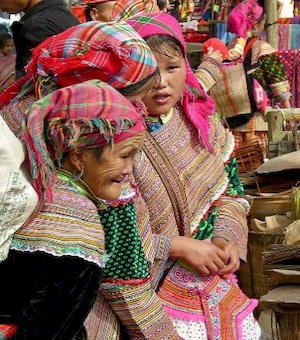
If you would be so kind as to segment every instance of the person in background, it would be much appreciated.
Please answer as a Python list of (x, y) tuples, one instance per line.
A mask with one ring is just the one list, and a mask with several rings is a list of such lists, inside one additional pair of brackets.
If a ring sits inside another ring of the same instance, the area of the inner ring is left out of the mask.
[(291, 18), (295, 17), (294, 16), (294, 9), (295, 5), (294, 0), (277, 0), (278, 10), (278, 23), (281, 24), (290, 24), (291, 22)]
[(105, 22), (116, 21), (118, 22), (123, 21), (130, 17), (139, 13), (146, 13), (159, 12), (159, 8), (156, 3), (156, 0), (99, 0), (78, 0), (72, 5), (71, 9), (74, 14), (80, 22), (84, 22), (93, 20)]
[[(229, 15), (228, 24), (228, 31), (237, 35), (235, 39), (228, 44), (229, 54), (231, 60), (235, 60), (241, 58), (245, 61), (248, 57), (249, 68), (249, 72), (260, 85), (268, 96), (271, 102), (284, 108), (291, 108), (290, 99), (291, 95), (289, 82), (282, 63), (277, 52), (271, 45), (264, 41), (260, 40), (260, 35), (264, 29), (266, 21), (266, 15), (263, 11), (262, 7), (258, 5), (256, 0), (245, 0), (233, 9)], [(251, 104), (251, 112), (244, 114), (237, 114), (226, 119), (236, 138), (237, 148), (239, 153), (239, 144), (244, 146), (249, 143), (256, 143), (255, 149), (261, 149), (262, 159), (267, 157), (267, 135), (268, 125), (264, 121), (263, 116), (253, 101)], [(211, 95), (217, 100), (220, 93), (212, 88)], [(244, 54), (245, 50), (249, 53)], [(244, 102), (248, 101), (245, 98)], [(229, 109), (232, 106), (228, 105)]]
[(117, 1), (115, 0), (78, 0), (71, 6), (71, 10), (80, 22), (92, 21), (93, 20), (103, 22), (108, 22), (113, 20), (112, 13), (115, 5)]
[[(96, 297), (105, 267), (106, 272), (116, 270), (116, 265), (108, 266), (105, 249), (109, 240), (103, 236), (123, 222), (124, 215), (115, 213), (119, 208), (110, 203), (119, 199), (123, 184), (132, 172), (133, 157), (143, 144), (145, 127), (141, 110), (136, 108), (116, 90), (99, 80), (94, 80), (59, 89), (35, 102), (29, 109), (28, 115), (23, 124), (22, 138), (26, 149), (30, 172), (34, 186), (39, 194), (40, 201), (39, 208), (34, 217), (15, 233), (7, 259), (0, 264), (1, 275), (6, 278), (0, 282), (0, 323), (17, 323), (17, 331), (12, 339), (19, 340), (56, 340), (86, 339), (83, 323)], [(123, 202), (123, 210), (130, 209), (134, 200), (134, 196)], [(142, 247), (139, 237), (133, 245), (128, 234), (129, 245)], [(148, 267), (145, 259), (143, 265), (146, 277), (148, 276)], [(135, 224), (130, 224), (130, 232), (134, 233)], [(113, 245), (118, 246), (119, 238)], [(143, 251), (139, 256), (143, 261)], [(19, 286), (22, 281), (22, 290)]]
[(158, 9), (159, 7), (160, 12), (167, 12), (168, 10), (168, 4), (166, 0), (158, 0), (157, 3)]
[(180, 18), (181, 21), (190, 21), (194, 12), (194, 1), (192, 0), (181, 0), (181, 4), (179, 8)]
[(15, 49), (13, 38), (9, 33), (4, 32), (0, 32), (0, 54), (1, 52), (0, 61), (0, 93), (4, 90), (15, 81), (15, 65), (16, 57), (14, 53)]
[(25, 14), (20, 21), (17, 21), (12, 24), (12, 31), (16, 49), (16, 79), (18, 79), (25, 75), (24, 69), (31, 57), (31, 50), (50, 36), (57, 34), (72, 26), (77, 25), (79, 22), (67, 8), (63, 0), (2, 0), (0, 3), (0, 9), (8, 13), (13, 14), (24, 12)]

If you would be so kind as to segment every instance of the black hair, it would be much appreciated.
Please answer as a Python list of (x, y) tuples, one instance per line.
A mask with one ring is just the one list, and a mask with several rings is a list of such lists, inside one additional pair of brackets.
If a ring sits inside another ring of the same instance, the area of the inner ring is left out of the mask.
[(0, 49), (1, 51), (4, 47), (7, 41), (13, 39), (12, 35), (8, 34), (10, 33), (4, 32), (0, 32)]
[(92, 17), (91, 16), (91, 10), (94, 8), (96, 8), (98, 12), (101, 12), (106, 5), (107, 3), (107, 1), (103, 2), (97, 3), (91, 3), (86, 6), (85, 11), (86, 20), (89, 21), (93, 21)]
[(266, 13), (263, 12), (259, 18), (257, 19), (256, 23), (260, 24), (262, 21), (266, 19)]
[(182, 45), (179, 40), (171, 36), (164, 34), (156, 34), (144, 38), (144, 39), (147, 43), (153, 52), (156, 52), (165, 55), (165, 56), (170, 57), (174, 56), (174, 51), (176, 51), (179, 56), (184, 58), (185, 56), (184, 50)]
[(124, 96), (130, 96), (137, 95), (141, 92), (143, 91), (143, 87), (151, 80), (154, 80), (158, 82), (160, 80), (160, 76), (159, 69), (157, 68), (154, 73), (135, 84), (130, 85), (124, 88), (117, 90)]
[(96, 3), (91, 3), (93, 4), (88, 4), (85, 9), (84, 14), (85, 12), (86, 20), (89, 21), (93, 21), (92, 17), (91, 19), (91, 15), (90, 13), (92, 9), (96, 7)]
[(158, 8), (162, 11), (163, 10), (167, 7), (167, 1), (165, 0), (158, 0), (157, 3)]

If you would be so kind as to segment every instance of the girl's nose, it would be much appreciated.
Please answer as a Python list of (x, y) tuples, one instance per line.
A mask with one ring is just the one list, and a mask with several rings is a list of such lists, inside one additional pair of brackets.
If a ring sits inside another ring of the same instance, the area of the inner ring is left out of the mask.
[(160, 77), (160, 81), (157, 82), (157, 84), (155, 84), (155, 89), (161, 89), (166, 87), (167, 85), (167, 77), (161, 73)]

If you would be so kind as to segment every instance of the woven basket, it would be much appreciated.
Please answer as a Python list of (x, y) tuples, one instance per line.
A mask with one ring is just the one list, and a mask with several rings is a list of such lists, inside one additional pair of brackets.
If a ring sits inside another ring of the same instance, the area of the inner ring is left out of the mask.
[(299, 307), (287, 309), (288, 308), (281, 308), (280, 306), (276, 306), (274, 310), (275, 318), (277, 324), (276, 326), (277, 330), (277, 334), (276, 334), (280, 340), (299, 340), (300, 338), (300, 312)]
[(264, 269), (264, 265), (262, 257), (262, 252), (268, 249), (269, 244), (281, 244), (284, 239), (284, 234), (266, 234), (268, 233), (249, 231), (249, 262), (251, 270), (251, 278), (253, 290), (253, 297), (258, 298), (267, 293), (271, 289), (276, 288), (276, 283), (269, 277)]

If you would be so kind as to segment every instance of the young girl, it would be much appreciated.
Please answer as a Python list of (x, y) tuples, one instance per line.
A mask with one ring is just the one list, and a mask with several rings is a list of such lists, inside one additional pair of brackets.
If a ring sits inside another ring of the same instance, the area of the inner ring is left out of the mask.
[(235, 159), (231, 158), (234, 145), (233, 138), (213, 115), (214, 107), (212, 100), (205, 93), (191, 70), (186, 57), (186, 46), (177, 21), (168, 14), (161, 13), (136, 16), (127, 22), (148, 42), (158, 62), (161, 76), (160, 83), (142, 99), (150, 111), (147, 119), (148, 131), (143, 149), (135, 158), (134, 175), (139, 189), (148, 206), (154, 233), (173, 236), (168, 258), (178, 259), (168, 272), (160, 273), (164, 279), (160, 282), (158, 293), (180, 336), (184, 339), (220, 339), (224, 340), (243, 339), (259, 339), (260, 329), (252, 314), (257, 302), (246, 297), (237, 285), (234, 273), (239, 267), (240, 261), (246, 259), (247, 231), (246, 216), (248, 205), (243, 196), (243, 189), (239, 181)]
[(15, 49), (13, 38), (10, 34), (5, 32), (0, 32), (0, 50), (1, 54), (0, 61), (0, 92), (4, 91), (8, 86), (14, 82), (15, 78), (15, 65), (16, 57), (14, 53), (14, 47)]

